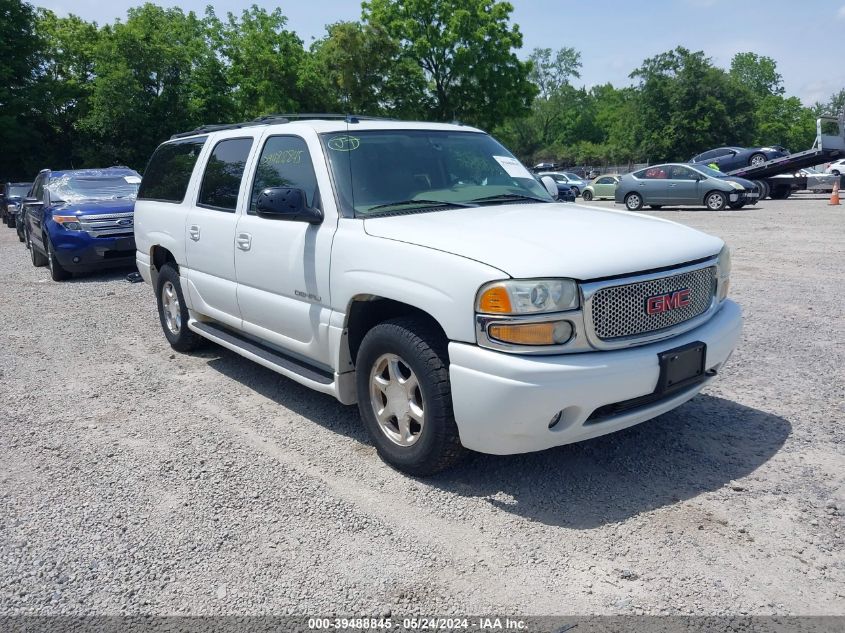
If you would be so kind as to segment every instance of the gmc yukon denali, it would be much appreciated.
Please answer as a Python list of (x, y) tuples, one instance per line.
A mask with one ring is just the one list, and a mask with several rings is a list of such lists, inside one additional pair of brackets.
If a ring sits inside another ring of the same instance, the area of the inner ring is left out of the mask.
[(718, 373), (739, 341), (741, 309), (728, 298), (730, 255), (722, 240), (675, 223), (639, 214), (554, 202), (554, 183), (541, 183), (491, 135), (462, 125), (391, 121), (351, 116), (299, 117), (278, 115), (238, 125), (208, 126), (175, 136), (157, 148), (143, 177), (134, 214), (138, 269), (155, 290), (163, 333), (173, 348), (187, 353), (206, 338), (297, 382), (357, 406), (372, 442), (385, 462), (412, 475), (428, 475), (455, 464), (468, 450), (497, 454), (536, 451), (617, 431), (670, 411), (696, 395)]

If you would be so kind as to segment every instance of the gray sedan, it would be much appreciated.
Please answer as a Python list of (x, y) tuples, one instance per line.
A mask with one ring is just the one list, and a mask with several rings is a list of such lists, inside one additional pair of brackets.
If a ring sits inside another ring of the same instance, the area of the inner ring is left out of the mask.
[(718, 171), (699, 165), (679, 164), (675, 163), (652, 166), (622, 177), (615, 192), (615, 203), (625, 204), (627, 210), (636, 211), (647, 205), (654, 209), (658, 209), (665, 205), (677, 205), (704, 206), (711, 210), (721, 210), (728, 206), (736, 210), (747, 204), (755, 203), (759, 195), (753, 183), (741, 179), (730, 177)]

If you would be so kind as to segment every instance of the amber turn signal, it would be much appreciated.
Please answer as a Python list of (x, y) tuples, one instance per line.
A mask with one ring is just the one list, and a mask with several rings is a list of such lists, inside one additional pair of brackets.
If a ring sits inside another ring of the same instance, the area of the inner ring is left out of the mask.
[(488, 327), (488, 337), (506, 343), (521, 345), (541, 346), (548, 345), (560, 345), (565, 343), (571, 338), (573, 329), (571, 324), (567, 321), (554, 321), (556, 322), (512, 324), (493, 324)]
[(484, 313), (507, 314), (512, 313), (512, 308), (510, 298), (507, 289), (503, 286), (492, 286), (482, 293), (478, 302), (478, 307), (479, 311)]

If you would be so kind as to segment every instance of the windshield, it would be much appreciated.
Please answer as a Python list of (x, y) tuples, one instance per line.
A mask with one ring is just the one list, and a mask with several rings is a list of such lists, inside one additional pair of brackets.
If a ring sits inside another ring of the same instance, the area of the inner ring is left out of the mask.
[(9, 190), (8, 197), (25, 197), (28, 193), (31, 185), (10, 185)]
[(543, 185), (499, 143), (489, 136), (481, 133), (421, 130), (381, 130), (356, 132), (352, 134), (332, 133), (321, 136), (337, 188), (340, 202), (346, 214), (362, 217), (439, 208), (446, 206), (473, 206), (531, 201), (552, 202), (551, 198)]
[(136, 199), (141, 177), (137, 174), (130, 173), (124, 174), (82, 175), (70, 173), (51, 180), (47, 186), (53, 201), (73, 202), (83, 200), (97, 200)]

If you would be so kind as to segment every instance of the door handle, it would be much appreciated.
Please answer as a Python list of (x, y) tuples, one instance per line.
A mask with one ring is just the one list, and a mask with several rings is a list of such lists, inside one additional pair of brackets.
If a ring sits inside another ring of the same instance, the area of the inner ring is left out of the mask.
[(200, 237), (200, 227), (197, 225), (191, 225), (189, 229), (189, 236), (191, 240), (195, 241), (199, 241)]
[(246, 251), (250, 250), (251, 246), (251, 240), (252, 236), (248, 233), (240, 233), (237, 235), (236, 242), (237, 248), (241, 250)]

